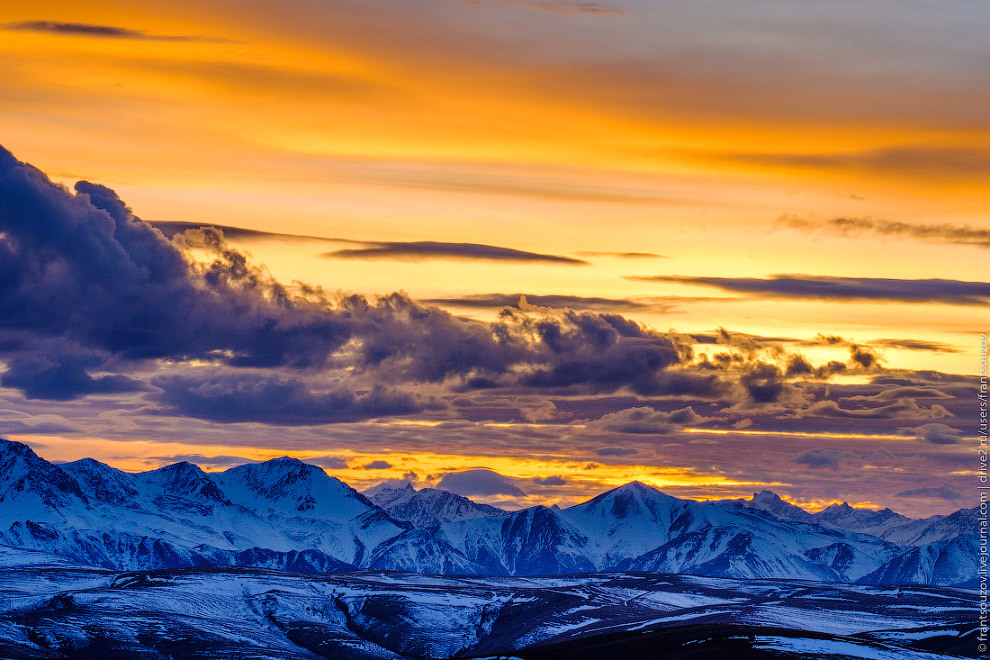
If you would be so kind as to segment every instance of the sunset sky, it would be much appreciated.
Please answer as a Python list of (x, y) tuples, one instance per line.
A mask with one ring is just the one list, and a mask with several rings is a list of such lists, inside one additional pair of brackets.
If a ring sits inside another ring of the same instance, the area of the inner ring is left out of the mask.
[(0, 5), (0, 144), (13, 155), (0, 154), (0, 404), (0, 435), (28, 443), (49, 460), (91, 457), (134, 471), (187, 459), (211, 470), (287, 454), (313, 461), (359, 489), (393, 478), (446, 487), (506, 507), (575, 502), (636, 478), (677, 496), (707, 499), (745, 496), (767, 488), (813, 509), (838, 500), (923, 516), (973, 506), (980, 334), (990, 329), (990, 85), (990, 11), (979, 2), (749, 0), (745, 2), (506, 0), (178, 0), (37, 2)]

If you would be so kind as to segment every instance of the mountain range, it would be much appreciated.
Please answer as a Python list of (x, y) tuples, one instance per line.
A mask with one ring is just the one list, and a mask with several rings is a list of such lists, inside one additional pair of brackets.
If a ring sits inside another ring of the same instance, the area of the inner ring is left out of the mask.
[(977, 578), (977, 509), (964, 509), (950, 515), (913, 520), (888, 510), (876, 511), (836, 504), (816, 513), (806, 512), (766, 490), (748, 499), (702, 502), (674, 497), (635, 481), (568, 508), (540, 506), (508, 512), (437, 489), (392, 488), (366, 496), (317, 467), (292, 458), (278, 458), (209, 474), (187, 461), (140, 473), (128, 473), (90, 459), (61, 464), (46, 462), (25, 445), (0, 439), (0, 564), (4, 553), (34, 552), (39, 563), (71, 564), (120, 570), (245, 566), (314, 574), (364, 569), (450, 575), (528, 576), (620, 571), (637, 571), (755, 579), (797, 579), (839, 583), (974, 586)]

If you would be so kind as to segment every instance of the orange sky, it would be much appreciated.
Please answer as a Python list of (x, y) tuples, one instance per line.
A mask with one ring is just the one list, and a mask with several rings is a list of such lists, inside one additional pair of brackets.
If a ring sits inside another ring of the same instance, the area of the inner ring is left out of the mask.
[[(975, 331), (990, 322), (985, 305), (768, 298), (676, 282), (635, 279), (653, 276), (760, 278), (781, 274), (875, 278), (986, 281), (986, 245), (958, 244), (943, 237), (828, 231), (834, 217), (983, 230), (990, 228), (990, 127), (985, 10), (972, 6), (950, 12), (919, 6), (892, 12), (893, 3), (839, 6), (760, 0), (749, 7), (642, 0), (584, 3), (532, 0), (217, 1), (75, 2), (41, 0), (0, 5), (0, 122), (3, 146), (68, 186), (81, 178), (111, 186), (145, 220), (213, 223), (277, 233), (360, 240), (476, 243), (583, 259), (590, 265), (443, 260), (344, 260), (320, 256), (335, 246), (316, 241), (231, 240), (284, 282), (299, 280), (340, 291), (372, 294), (403, 290), (416, 299), (453, 298), (490, 293), (599, 297), (638, 303), (619, 312), (660, 331), (709, 332), (721, 326), (749, 334), (807, 340), (823, 333), (878, 346), (888, 368), (974, 374), (978, 365)], [(805, 348), (816, 363), (845, 358), (848, 346)], [(948, 350), (915, 350), (888, 340), (926, 340)], [(490, 320), (496, 311), (454, 306), (454, 312)], [(584, 252), (656, 254), (635, 259)], [(802, 230), (787, 218), (821, 228)]]

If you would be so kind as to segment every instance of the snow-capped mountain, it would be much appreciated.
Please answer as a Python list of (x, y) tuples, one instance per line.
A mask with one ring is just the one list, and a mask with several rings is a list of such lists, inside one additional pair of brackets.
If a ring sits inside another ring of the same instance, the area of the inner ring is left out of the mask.
[(812, 519), (816, 522), (829, 527), (879, 536), (888, 530), (899, 526), (911, 520), (894, 512), (888, 508), (877, 511), (851, 507), (848, 503), (844, 502), (840, 504), (833, 504), (823, 510), (812, 515)]
[(302, 572), (326, 572), (359, 568), (453, 575), (553, 575), (622, 570), (691, 574), (717, 577), (805, 579), (834, 582), (971, 584), (975, 569), (971, 547), (978, 523), (975, 509), (914, 522), (890, 511), (869, 511), (841, 505), (810, 515), (766, 491), (747, 501), (700, 502), (675, 498), (635, 481), (566, 509), (539, 506), (508, 513), (444, 491), (409, 488), (380, 490), (371, 500), (319, 468), (287, 457), (208, 474), (189, 462), (136, 474), (126, 473), (88, 458), (59, 466), (46, 462), (25, 445), (0, 440), (0, 544), (31, 556), (55, 557), (84, 565), (123, 570), (209, 566), (250, 566)]
[(394, 519), (408, 522), (418, 528), (427, 528), (450, 522), (493, 516), (505, 515), (505, 511), (489, 505), (474, 502), (468, 498), (438, 489), (426, 488), (415, 490), (410, 483), (402, 488), (391, 488), (380, 490), (368, 499), (376, 505), (384, 510)]
[(735, 500), (742, 505), (769, 513), (775, 517), (784, 520), (791, 520), (805, 522), (809, 522), (814, 518), (812, 514), (797, 506), (785, 501), (777, 494), (767, 490), (764, 490), (758, 493), (754, 493), (750, 500)]

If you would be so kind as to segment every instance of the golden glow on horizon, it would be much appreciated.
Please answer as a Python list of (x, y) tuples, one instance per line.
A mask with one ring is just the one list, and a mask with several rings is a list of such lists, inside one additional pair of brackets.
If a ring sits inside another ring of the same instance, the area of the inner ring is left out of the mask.
[[(576, 501), (582, 494), (610, 489), (635, 480), (659, 488), (709, 488), (726, 493), (737, 492), (740, 488), (788, 486), (786, 483), (736, 480), (715, 474), (703, 474), (691, 468), (667, 467), (636, 464), (614, 465), (571, 460), (563, 454), (553, 460), (513, 456), (495, 456), (380, 450), (361, 452), (345, 449), (321, 452), (312, 450), (274, 450), (270, 448), (134, 440), (114, 441), (99, 439), (65, 439), (54, 436), (23, 436), (11, 435), (11, 439), (35, 446), (38, 453), (47, 460), (70, 461), (90, 457), (125, 471), (138, 472), (154, 469), (181, 460), (199, 464), (205, 471), (222, 471), (232, 466), (225, 462), (234, 457), (256, 462), (286, 456), (319, 463), (320, 459), (339, 459), (347, 462), (347, 468), (326, 468), (328, 473), (361, 490), (387, 479), (402, 479), (407, 472), (415, 472), (420, 486), (435, 485), (444, 473), (479, 468), (489, 469), (512, 479), (529, 480), (551, 476), (561, 476), (569, 482), (565, 492), (507, 499), (532, 504), (554, 501)], [(383, 469), (370, 469), (363, 467), (375, 461), (386, 461), (390, 467)], [(218, 456), (224, 464), (211, 463), (210, 459)]]

